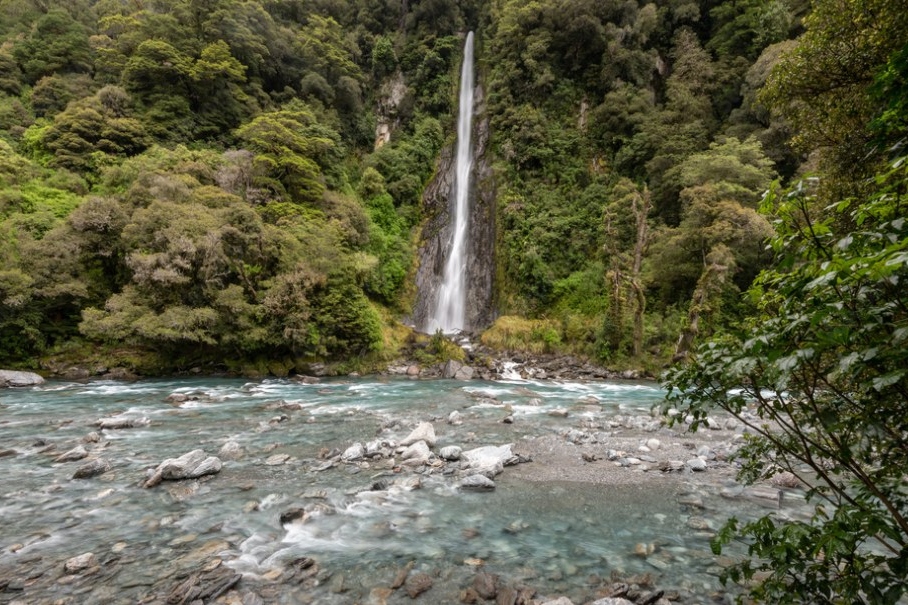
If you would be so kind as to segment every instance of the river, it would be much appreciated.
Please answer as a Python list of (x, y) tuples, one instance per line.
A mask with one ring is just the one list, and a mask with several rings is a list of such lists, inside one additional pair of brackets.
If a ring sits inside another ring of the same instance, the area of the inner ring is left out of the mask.
[[(38, 388), (0, 390), (0, 446), (4, 474), (0, 507), (0, 576), (8, 579), (1, 603), (163, 603), (174, 583), (199, 567), (219, 565), (243, 577), (220, 602), (318, 603), (366, 603), (408, 563), (435, 581), (424, 603), (456, 603), (479, 569), (501, 576), (502, 585), (530, 586), (542, 596), (565, 595), (581, 604), (614, 578), (633, 579), (675, 591), (686, 602), (706, 602), (722, 590), (716, 575), (720, 560), (709, 553), (708, 540), (729, 511), (761, 510), (750, 500), (728, 499), (730, 464), (701, 474), (705, 481), (680, 472), (669, 482), (651, 464), (625, 468), (604, 458), (610, 450), (646, 440), (683, 441), (683, 436), (655, 425), (650, 411), (663, 395), (653, 383), (412, 380), (370, 377), (322, 380), (314, 385), (279, 379), (257, 381), (217, 378), (143, 380), (134, 382), (50, 382)], [(515, 452), (535, 452), (533, 461), (504, 469), (490, 493), (460, 489), (455, 464), (408, 468), (384, 458), (343, 464), (336, 455), (356, 442), (402, 440), (418, 422), (432, 422), (439, 438), (434, 451), (450, 444), (468, 448), (511, 443)], [(228, 441), (240, 450), (217, 475), (141, 488), (147, 473), (162, 461), (199, 448), (215, 456)], [(75, 469), (86, 461), (54, 462), (57, 456), (81, 444), (93, 456), (109, 460), (112, 470), (90, 479), (72, 479)], [(549, 454), (545, 447), (566, 451), (587, 479), (533, 476)], [(69, 558), (91, 552), (97, 563), (89, 575), (65, 573), (62, 566)], [(316, 562), (307, 581), (286, 582), (286, 567), (305, 556)], [(96, 421), (113, 417), (137, 420), (135, 428), (98, 431)], [(280, 515), (293, 509), (305, 509), (304, 518), (282, 525)], [(596, 473), (626, 473), (620, 482), (595, 481)], [(412, 602), (402, 591), (386, 593), (387, 603)], [(580, 459), (580, 451), (599, 452), (589, 464)], [(166, 399), (175, 392), (189, 397), (178, 405)], [(463, 418), (459, 425), (445, 421), (454, 410)], [(734, 430), (715, 437), (732, 441)]]

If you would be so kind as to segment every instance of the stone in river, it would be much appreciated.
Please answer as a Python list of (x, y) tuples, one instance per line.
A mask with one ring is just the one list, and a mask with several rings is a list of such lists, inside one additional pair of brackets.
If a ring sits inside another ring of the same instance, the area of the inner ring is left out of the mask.
[(418, 597), (418, 596), (432, 588), (433, 584), (433, 580), (428, 574), (422, 573), (409, 575), (404, 585), (405, 590), (412, 600)]
[(495, 484), (493, 480), (481, 474), (476, 474), (465, 477), (461, 480), (460, 485), (461, 488), (475, 490), (490, 490), (495, 489)]
[(189, 452), (177, 458), (164, 460), (142, 486), (148, 488), (158, 485), (162, 480), (178, 480), (199, 477), (220, 472), (222, 464), (218, 457), (209, 457), (201, 448)]
[(227, 441), (221, 448), (218, 453), (218, 457), (229, 460), (240, 460), (244, 455), (244, 451), (241, 445), (235, 441)]
[(462, 414), (458, 411), (455, 410), (450, 413), (447, 419), (447, 423), (453, 425), (459, 425), (463, 423)]
[(686, 464), (692, 471), (697, 472), (702, 472), (707, 469), (707, 465), (705, 461), (699, 458), (694, 458), (687, 461)]
[(414, 466), (428, 462), (431, 452), (427, 444), (423, 441), (418, 441), (405, 449), (401, 454), (401, 458), (406, 465)]
[(270, 457), (266, 460), (264, 464), (268, 466), (277, 466), (282, 465), (289, 460), (290, 456), (286, 454), (275, 454)]
[(553, 409), (547, 414), (552, 417), (567, 418), (569, 413), (568, 410), (561, 408), (557, 409)]
[(498, 588), (499, 576), (481, 571), (475, 575), (472, 587), (480, 597), (486, 600), (490, 600), (495, 598), (498, 592)]
[(623, 598), (609, 597), (611, 598), (605, 598), (594, 601), (589, 605), (634, 605), (633, 602)]
[(439, 456), (444, 459), (450, 461), (455, 461), (461, 459), (462, 449), (458, 446), (446, 446), (439, 451)]
[(393, 594), (393, 589), (386, 587), (377, 587), (372, 589), (366, 602), (367, 605), (386, 605), (389, 597)]
[(434, 427), (430, 422), (423, 422), (418, 425), (407, 437), (400, 442), (400, 444), (406, 446), (411, 445), (419, 441), (424, 441), (430, 447), (434, 447), (437, 440)]
[(98, 565), (94, 554), (89, 552), (69, 559), (64, 563), (64, 572), (71, 574), (77, 573)]
[(41, 385), (45, 382), (42, 376), (32, 372), (4, 370), (0, 370), (0, 387), (21, 387)]
[(65, 462), (81, 460), (88, 456), (88, 451), (83, 446), (79, 445), (54, 459), (55, 462)]
[(81, 479), (90, 478), (105, 473), (111, 469), (110, 463), (106, 460), (102, 458), (97, 458), (87, 462), (78, 467), (73, 475), (73, 479)]
[(365, 456), (365, 447), (360, 443), (358, 442), (347, 448), (341, 456), (341, 460), (345, 462), (352, 462), (360, 460)]
[(115, 417), (113, 418), (99, 419), (95, 424), (101, 429), (113, 430), (146, 426), (151, 423), (146, 417), (138, 418), (131, 418)]
[(461, 457), (463, 470), (468, 470), (472, 473), (484, 475), (491, 478), (502, 472), (505, 464), (514, 456), (511, 450), (511, 444), (507, 444), (500, 446), (485, 446), (462, 452)]
[(568, 597), (562, 596), (556, 598), (544, 601), (542, 605), (574, 605), (573, 601), (571, 601)]
[(464, 365), (456, 371), (453, 377), (457, 380), (472, 380), (473, 376), (475, 372), (474, 368), (470, 366)]

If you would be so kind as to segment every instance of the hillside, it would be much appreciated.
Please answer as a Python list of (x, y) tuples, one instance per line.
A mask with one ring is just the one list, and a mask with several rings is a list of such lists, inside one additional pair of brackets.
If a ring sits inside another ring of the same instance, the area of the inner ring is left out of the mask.
[[(330, 360), (368, 368), (394, 357), (409, 336), (401, 324), (412, 313), (421, 228), (428, 216), (422, 195), (454, 137), (461, 48), (466, 31), (476, 32), (477, 79), (484, 92), (495, 212), (495, 315), (501, 316), (482, 339), (491, 346), (577, 354), (609, 364), (655, 367), (685, 355), (694, 341), (740, 323), (756, 302), (741, 295), (772, 259), (763, 242), (773, 231), (771, 216), (757, 211), (764, 192), (821, 170), (830, 196), (853, 191), (886, 155), (877, 151), (904, 136), (904, 20), (894, 3), (872, 2), (853, 15), (833, 1), (779, 0), (658, 0), (332, 1), (270, 0), (9, 0), (0, 9), (0, 364), (18, 366), (78, 359), (145, 372), (168, 372), (198, 367), (283, 374), (308, 362)], [(835, 19), (852, 19), (846, 53), (829, 50), (841, 40)]]

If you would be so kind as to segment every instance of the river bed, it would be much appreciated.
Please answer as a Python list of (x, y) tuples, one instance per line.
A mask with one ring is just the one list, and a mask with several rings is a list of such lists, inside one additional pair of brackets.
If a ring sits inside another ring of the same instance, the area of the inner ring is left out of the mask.
[[(418, 599), (427, 603), (458, 603), (479, 570), (499, 576), (502, 586), (532, 587), (539, 602), (562, 595), (580, 604), (594, 599), (612, 581), (621, 580), (664, 589), (683, 603), (728, 600), (716, 576), (727, 560), (710, 554), (708, 540), (731, 511), (740, 517), (764, 512), (767, 505), (785, 515), (797, 514), (800, 504), (790, 493), (776, 502), (737, 497), (733, 464), (721, 459), (738, 434), (732, 424), (695, 438), (661, 426), (651, 411), (664, 394), (654, 383), (413, 380), (371, 377), (323, 380), (311, 385), (296, 381), (210, 378), (77, 383), (50, 382), (40, 387), (0, 391), (0, 445), (4, 474), (0, 507), (0, 603), (165, 603), (177, 583), (198, 570), (226, 569), (241, 578), (215, 600), (225, 603), (412, 603), (405, 591), (388, 588), (403, 568), (430, 577), (433, 586)], [(450, 444), (468, 448), (506, 444), (533, 461), (505, 468), (492, 491), (478, 492), (460, 488), (457, 464), (434, 459), (432, 464), (408, 467), (386, 457), (343, 463), (338, 455), (356, 442), (400, 442), (419, 422), (431, 422), (439, 438), (434, 451)], [(238, 447), (217, 475), (142, 488), (151, 468), (196, 448), (216, 456), (228, 441)], [(709, 466), (704, 472), (658, 470), (664, 461), (699, 453)], [(97, 456), (109, 460), (112, 470), (88, 479), (72, 479), (76, 467)], [(64, 562), (87, 552), (95, 556), (89, 569), (69, 574)], [(134, 428), (98, 430), (96, 422), (108, 417), (135, 419)], [(56, 457), (81, 444), (90, 454), (84, 461), (55, 462)], [(282, 524), (281, 514), (298, 509), (306, 514)], [(186, 401), (167, 401), (176, 392)], [(454, 410), (460, 422), (447, 423)]]

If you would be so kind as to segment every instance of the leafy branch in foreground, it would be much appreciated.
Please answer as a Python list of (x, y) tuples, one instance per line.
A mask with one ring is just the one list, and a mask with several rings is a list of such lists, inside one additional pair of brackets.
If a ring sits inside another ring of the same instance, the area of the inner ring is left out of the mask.
[(786, 520), (769, 515), (742, 525), (730, 519), (713, 544), (717, 551), (734, 539), (746, 542), (750, 558), (726, 570), (724, 580), (746, 583), (755, 600), (773, 603), (896, 603), (908, 590), (908, 290), (908, 222), (905, 218), (908, 158), (902, 157), (875, 180), (875, 193), (866, 200), (846, 200), (827, 210), (825, 219), (814, 219), (809, 192), (802, 186), (783, 196), (769, 195), (764, 209), (777, 216), (777, 236), (770, 242), (779, 260), (774, 270), (763, 272), (750, 290), (762, 313), (739, 332), (701, 345), (691, 363), (667, 373), (667, 403), (691, 418), (694, 429), (712, 409), (723, 409), (748, 427), (748, 443), (740, 450), (741, 479), (749, 484), (787, 470), (808, 486), (807, 498), (815, 508), (809, 521)]

